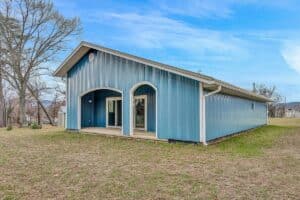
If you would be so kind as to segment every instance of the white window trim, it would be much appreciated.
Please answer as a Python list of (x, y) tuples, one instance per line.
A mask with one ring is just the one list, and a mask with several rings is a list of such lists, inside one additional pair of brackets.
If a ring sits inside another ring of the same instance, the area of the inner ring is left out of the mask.
[(147, 99), (147, 95), (138, 95), (133, 97), (134, 101), (137, 99), (144, 99), (145, 104), (144, 121), (144, 128), (137, 128), (136, 125), (136, 116), (135, 112), (136, 112), (135, 108), (135, 104), (134, 103), (133, 110), (133, 114), (134, 112), (133, 119), (133, 125), (134, 129), (138, 130), (142, 130), (146, 131), (148, 130), (147, 128), (147, 124), (148, 108)]
[[(108, 101), (121, 100), (122, 109), (123, 111), (123, 106), (122, 97), (106, 97), (106, 128), (121, 128), (123, 126), (123, 122), (121, 118), (122, 124), (122, 126), (117, 126), (117, 121), (118, 111), (116, 108), (115, 117), (115, 126), (108, 125)], [(123, 113), (122, 114), (123, 116)]]
[(130, 90), (130, 104), (129, 108), (130, 114), (130, 122), (129, 126), (130, 130), (130, 136), (132, 136), (134, 132), (133, 131), (133, 99), (135, 90), (142, 85), (147, 85), (152, 87), (155, 91), (155, 138), (158, 138), (158, 104), (159, 106), (158, 97), (158, 91), (156, 87), (151, 83), (147, 81), (141, 81), (143, 82), (136, 83)]

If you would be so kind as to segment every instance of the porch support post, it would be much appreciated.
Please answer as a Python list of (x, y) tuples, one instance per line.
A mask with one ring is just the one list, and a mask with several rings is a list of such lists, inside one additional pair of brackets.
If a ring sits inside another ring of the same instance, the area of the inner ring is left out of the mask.
[(131, 115), (130, 104), (131, 98), (130, 89), (127, 88), (123, 90), (123, 108), (122, 117), (123, 121), (122, 128), (122, 134), (126, 136), (130, 136), (131, 130)]

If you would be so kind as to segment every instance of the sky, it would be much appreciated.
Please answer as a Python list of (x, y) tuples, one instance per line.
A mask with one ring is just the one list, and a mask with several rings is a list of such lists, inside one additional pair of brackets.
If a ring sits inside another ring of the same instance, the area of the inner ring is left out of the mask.
[[(159, 0), (137, 1), (114, 0), (54, 0), (54, 5), (65, 17), (79, 17), (81, 21), (83, 32), (77, 39), (70, 42), (73, 49), (83, 40), (132, 54), (214, 77), (246, 89), (251, 89), (253, 82), (270, 86), (276, 85), (278, 93), (286, 97), (286, 101), (300, 101), (300, 0), (187, 0)], [(66, 57), (69, 52), (65, 52), (61, 57)]]

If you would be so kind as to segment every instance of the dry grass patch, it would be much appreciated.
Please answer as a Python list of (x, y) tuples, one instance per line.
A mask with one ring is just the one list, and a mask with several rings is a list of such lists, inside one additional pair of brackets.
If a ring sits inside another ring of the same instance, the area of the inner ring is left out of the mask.
[(285, 126), (289, 126), (300, 127), (300, 118), (269, 118), (269, 121), (270, 125)]
[[(258, 129), (249, 133), (230, 138), (222, 143), (205, 147), (201, 145), (185, 144), (172, 144), (148, 141), (140, 141), (83, 134), (68, 133), (58, 129), (48, 128), (39, 130), (23, 129), (15, 129), (11, 131), (0, 130), (0, 196), (4, 199), (288, 199), (299, 199), (300, 195), (296, 188), (300, 188), (299, 166), (300, 144), (299, 128), (289, 128), (271, 126)], [(253, 154), (252, 149), (256, 149)]]

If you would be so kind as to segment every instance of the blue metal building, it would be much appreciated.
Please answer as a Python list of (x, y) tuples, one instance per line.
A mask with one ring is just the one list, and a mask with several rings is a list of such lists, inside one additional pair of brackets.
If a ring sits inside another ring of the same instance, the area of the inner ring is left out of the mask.
[(65, 77), (67, 81), (67, 113), (66, 128), (70, 130), (92, 130), (118, 134), (126, 136), (140, 136), (161, 139), (189, 141), (206, 143), (207, 141), (263, 125), (267, 123), (267, 103), (269, 99), (211, 77), (174, 67), (86, 42), (81, 42), (80, 44), (55, 72), (55, 76)]

